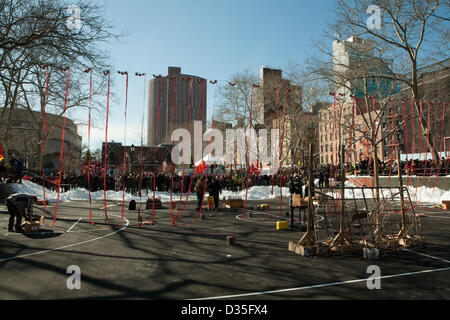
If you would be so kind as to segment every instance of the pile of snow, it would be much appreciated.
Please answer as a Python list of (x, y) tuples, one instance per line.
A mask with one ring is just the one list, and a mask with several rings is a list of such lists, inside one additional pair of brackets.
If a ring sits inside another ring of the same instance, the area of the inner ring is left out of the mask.
[[(247, 200), (255, 200), (272, 199), (280, 196), (280, 187), (274, 185), (273, 192), (272, 196), (272, 186), (255, 186), (248, 189)], [(220, 199), (245, 199), (246, 191), (245, 189), (239, 192), (235, 192), (223, 190), (220, 196)], [(283, 197), (286, 195), (290, 197), (289, 188), (283, 187), (282, 189)]]
[[(256, 186), (249, 188), (247, 198), (249, 200), (257, 200), (274, 198), (280, 196), (280, 187), (274, 187), (273, 194), (271, 194), (272, 186)], [(44, 197), (43, 187), (30, 181), (23, 180), (23, 184), (15, 184), (13, 187), (15, 193), (24, 193), (34, 195), (41, 201)], [(60, 202), (73, 201), (89, 201), (89, 192), (85, 189), (79, 188), (77, 189), (73, 189), (67, 192), (60, 192)], [(224, 190), (220, 196), (221, 199), (245, 199), (245, 190), (238, 192), (233, 192)], [(106, 191), (106, 199), (114, 201), (122, 201), (123, 197), (123, 191)], [(58, 198), (58, 193), (45, 188), (45, 198), (51, 203), (56, 203)], [(170, 192), (155, 192), (155, 198), (160, 198), (162, 202), (169, 203), (170, 201)], [(104, 200), (104, 193), (103, 190), (91, 193), (91, 200)], [(138, 202), (140, 201), (140, 197), (125, 193), (125, 201), (128, 202), (134, 200)], [(172, 193), (172, 201), (179, 201), (181, 194), (177, 193)], [(196, 200), (196, 192), (191, 192), (189, 196), (189, 200)], [(282, 188), (283, 195), (289, 195), (289, 188)], [(146, 191), (142, 190), (142, 198), (144, 202), (146, 198)], [(148, 197), (153, 197), (153, 191), (149, 191)], [(182, 200), (186, 200), (186, 194), (183, 194)], [(209, 196), (207, 192), (205, 196)]]
[[(424, 186), (417, 189), (417, 193), (415, 187), (409, 187), (410, 196), (412, 201), (419, 201), (423, 203), (441, 204), (443, 200), (450, 200), (450, 191), (445, 191), (438, 188), (428, 188)], [(261, 200), (272, 199), (280, 196), (280, 187), (274, 186), (272, 195), (272, 186), (255, 186), (248, 189), (247, 200)], [(24, 193), (34, 195), (40, 200), (44, 199), (42, 186), (36, 184), (30, 181), (23, 180), (23, 184), (16, 184), (12, 186), (15, 193)], [(78, 188), (65, 192), (60, 192), (60, 201), (89, 201), (89, 192), (85, 189)], [(234, 192), (225, 190), (220, 194), (220, 199), (245, 199), (246, 191), (245, 189), (239, 192)], [(122, 191), (106, 191), (106, 199), (114, 201), (122, 201), (123, 197)], [(357, 198), (362, 198), (364, 191), (364, 196), (368, 199), (373, 198), (375, 192), (371, 190), (355, 189), (354, 194)], [(45, 197), (49, 202), (54, 203), (57, 201), (58, 193), (45, 188)], [(157, 192), (154, 197), (160, 198), (162, 202), (170, 203), (170, 192)], [(104, 200), (104, 191), (91, 192), (91, 200)], [(125, 201), (128, 202), (132, 200), (139, 202), (141, 197), (125, 193)], [(290, 193), (288, 188), (284, 187), (282, 189), (283, 196), (289, 197)], [(347, 189), (345, 194), (346, 198), (353, 198), (352, 190)], [(180, 194), (172, 193), (172, 200), (177, 202), (180, 198)], [(196, 194), (191, 192), (189, 196), (189, 200), (196, 200)], [(391, 192), (386, 189), (381, 189), (387, 198)], [(354, 187), (352, 183), (347, 181), (345, 186)], [(146, 198), (145, 190), (142, 193), (143, 202)], [(153, 197), (153, 192), (149, 191), (148, 197)], [(185, 200), (187, 194), (184, 194), (182, 199)], [(318, 185), (318, 179), (314, 182)]]
[(438, 204), (442, 204), (442, 200), (450, 200), (450, 191), (447, 191), (436, 188), (433, 191), (433, 188), (428, 188), (424, 186), (417, 189), (417, 194), (415, 187), (408, 187), (410, 196), (412, 201), (418, 201), (426, 203)]
[[(13, 187), (15, 193), (23, 193), (35, 195), (39, 200), (43, 200), (44, 194), (42, 186), (36, 184), (29, 181), (23, 180), (23, 184), (15, 184)], [(88, 190), (81, 188), (73, 189), (67, 192), (61, 192), (59, 200), (62, 202), (71, 201), (89, 201), (89, 194)], [(123, 201), (123, 191), (110, 191), (112, 190), (106, 192), (106, 199), (114, 201)], [(46, 188), (45, 191), (45, 199), (52, 203), (56, 203), (58, 198), (58, 193)], [(156, 192), (155, 198), (160, 198), (162, 202), (170, 202), (170, 193), (166, 192)], [(95, 192), (91, 192), (91, 198), (93, 201), (98, 200), (104, 200), (104, 190)], [(134, 200), (138, 202), (140, 201), (140, 197), (125, 193), (125, 201), (128, 202)], [(172, 194), (173, 200), (178, 198), (179, 200), (180, 194)], [(142, 198), (144, 202), (146, 198), (146, 192), (142, 191)], [(149, 196), (153, 198), (153, 192), (149, 192)]]
[[(425, 186), (420, 187), (416, 189), (415, 187), (409, 185), (408, 189), (410, 197), (412, 202), (416, 202), (434, 204), (442, 204), (442, 200), (450, 200), (450, 190), (448, 191), (442, 190), (438, 188), (429, 188)], [(371, 199), (375, 197), (375, 189), (355, 189), (354, 192), (356, 198), (364, 198)], [(381, 188), (381, 192), (386, 198), (390, 198), (390, 193), (389, 189)], [(350, 198), (353, 197), (353, 192), (350, 190), (346, 190), (345, 195), (346, 198)], [(348, 181), (344, 184), (349, 187), (355, 187), (355, 185)]]

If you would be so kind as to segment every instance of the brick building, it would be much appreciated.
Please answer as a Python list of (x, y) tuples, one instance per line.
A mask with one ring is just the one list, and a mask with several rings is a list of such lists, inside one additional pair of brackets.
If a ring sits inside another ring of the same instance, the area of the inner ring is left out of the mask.
[[(442, 143), (442, 150), (441, 157), (445, 157), (445, 151), (450, 158), (450, 108), (448, 104), (450, 91), (450, 58), (443, 61), (422, 68), (418, 70), (419, 92), (419, 97), (422, 101), (422, 116), (430, 130), (429, 134), (432, 139), (436, 151), (439, 152)], [(426, 145), (423, 137), (421, 146), (420, 141), (421, 130), (419, 121), (420, 111), (415, 110), (411, 100), (412, 96), (411, 89), (405, 85), (401, 85), (398, 93), (392, 96), (395, 102), (394, 107), (390, 106), (384, 119), (383, 124), (383, 131), (385, 135), (391, 130), (394, 122), (394, 126), (400, 129), (394, 137), (394, 144), (400, 143), (402, 155), (402, 159), (410, 158), (419, 159), (432, 158), (431, 154), (426, 151)], [(390, 158), (391, 150), (391, 140), (388, 139), (383, 148), (383, 155)], [(403, 108), (406, 120), (406, 127), (403, 123)], [(411, 113), (414, 119), (411, 122)]]

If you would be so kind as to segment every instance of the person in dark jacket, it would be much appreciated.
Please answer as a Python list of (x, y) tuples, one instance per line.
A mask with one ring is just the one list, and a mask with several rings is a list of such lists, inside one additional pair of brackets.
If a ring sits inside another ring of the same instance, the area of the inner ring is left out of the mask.
[[(291, 181), (289, 189), (291, 194), (290, 202), (291, 212), (291, 223), (293, 223), (294, 215), (293, 196), (296, 195), (300, 195), (301, 199), (303, 196), (303, 182), (299, 174), (297, 172)], [(305, 216), (303, 209), (299, 209), (300, 216), (300, 220), (299, 222), (301, 228), (304, 224)]]
[(214, 177), (208, 185), (208, 189), (209, 193), (210, 196), (214, 197), (214, 202), (216, 211), (219, 207), (219, 196), (222, 190), (221, 183), (220, 185), (219, 181), (215, 178)]
[(300, 194), (301, 197), (303, 197), (303, 183), (300, 176), (297, 173), (291, 181), (290, 186), (290, 191), (291, 195), (296, 194)]
[(36, 196), (29, 195), (25, 194), (12, 194), (6, 199), (6, 203), (8, 211), (10, 215), (8, 227), (8, 232), (13, 232), (14, 220), (16, 220), (15, 231), (19, 233), (23, 232), (21, 225), (23, 217), (27, 217), (27, 221), (30, 221), (32, 216), (33, 210), (33, 205), (37, 200)]
[[(314, 180), (312, 180), (311, 189), (311, 196), (314, 197), (315, 195), (315, 187)], [(305, 197), (308, 197), (309, 196), (308, 191), (308, 187), (309, 183), (307, 180), (306, 184), (305, 193)]]
[(325, 174), (324, 170), (321, 169), (319, 172), (319, 188), (323, 188), (325, 183)]
[(196, 210), (199, 211), (201, 209), (204, 197), (206, 177), (202, 177), (198, 179), (195, 185), (194, 190), (196, 192), (197, 198), (197, 206)]

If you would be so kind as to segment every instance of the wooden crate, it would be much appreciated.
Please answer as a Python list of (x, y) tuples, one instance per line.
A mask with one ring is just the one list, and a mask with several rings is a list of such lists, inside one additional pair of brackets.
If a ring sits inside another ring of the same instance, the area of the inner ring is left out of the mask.
[(27, 222), (22, 223), (22, 227), (25, 233), (30, 233), (39, 232), (40, 230), (40, 223), (41, 219), (37, 218), (34, 218), (30, 221), (32, 222), (25, 221)]
[(233, 208), (242, 208), (244, 207), (243, 200), (241, 199), (230, 199), (225, 201), (225, 207), (230, 209)]
[(308, 207), (308, 202), (303, 199), (300, 194), (293, 194), (292, 201), (292, 206), (295, 207), (304, 208)]
[(296, 244), (298, 243), (293, 242), (289, 242), (289, 251), (290, 251), (296, 254), (307, 257), (312, 256), (316, 256), (318, 253), (318, 247), (306, 247)]
[(215, 206), (214, 197), (212, 196), (208, 196), (207, 199), (208, 209), (213, 209)]
[[(161, 209), (162, 207), (162, 203), (160, 199), (155, 199), (154, 204), (154, 208), (157, 209)], [(146, 203), (146, 209), (152, 209), (153, 207), (153, 198), (148, 198), (148, 199)]]

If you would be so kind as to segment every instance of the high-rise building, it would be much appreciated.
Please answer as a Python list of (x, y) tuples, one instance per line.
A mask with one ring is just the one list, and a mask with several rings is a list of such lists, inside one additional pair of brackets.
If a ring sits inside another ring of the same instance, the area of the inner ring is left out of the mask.
[(199, 121), (206, 122), (207, 112), (207, 80), (200, 77), (181, 73), (181, 68), (175, 67), (169, 67), (167, 76), (153, 79), (149, 81), (148, 123), (147, 145), (156, 146), (160, 144), (171, 144), (171, 135), (174, 130), (180, 128), (190, 129), (191, 132), (193, 128), (193, 121)]
[(392, 69), (392, 62), (387, 60), (381, 60), (375, 52), (375, 46), (373, 41), (360, 38), (356, 36), (350, 36), (347, 40), (341, 41), (337, 40), (333, 41), (333, 69), (335, 88), (336, 93), (344, 94), (348, 98), (352, 93), (358, 97), (370, 96), (385, 97), (397, 93), (398, 89), (397, 85), (389, 79), (391, 74), (388, 69)]

